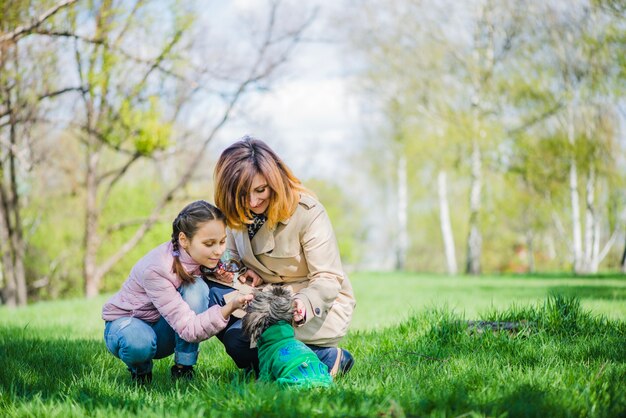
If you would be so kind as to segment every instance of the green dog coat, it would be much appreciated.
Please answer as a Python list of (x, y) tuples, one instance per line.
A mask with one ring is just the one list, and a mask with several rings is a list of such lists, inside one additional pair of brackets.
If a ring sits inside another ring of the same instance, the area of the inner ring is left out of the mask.
[(294, 329), (290, 324), (284, 321), (280, 321), (263, 332), (257, 342), (260, 371), (259, 381), (276, 381), (282, 385), (294, 387), (326, 387), (332, 385), (332, 379), (325, 364), (321, 362), (315, 353), (303, 343), (295, 338)]

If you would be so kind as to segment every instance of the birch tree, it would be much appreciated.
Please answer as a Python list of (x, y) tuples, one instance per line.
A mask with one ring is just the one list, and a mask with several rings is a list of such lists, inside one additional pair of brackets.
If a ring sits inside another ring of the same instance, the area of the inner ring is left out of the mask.
[(553, 64), (559, 77), (556, 81), (566, 111), (559, 119), (569, 141), (569, 185), (572, 237), (572, 264), (574, 273), (590, 273), (597, 272), (599, 264), (608, 253), (617, 236), (617, 229), (609, 231), (607, 240), (601, 245), (601, 218), (597, 198), (599, 171), (604, 171), (603, 167), (610, 167), (615, 148), (611, 145), (615, 130), (607, 128), (609, 124), (615, 125), (616, 117), (611, 118), (612, 108), (611, 101), (624, 89), (620, 87), (624, 80), (619, 58), (624, 46), (624, 30), (622, 22), (599, 8), (583, 2), (573, 4), (565, 11), (547, 7), (544, 11), (550, 22), (546, 30), (550, 35), (549, 39), (555, 53), (550, 56), (554, 58)]
[(360, 16), (350, 28), (351, 43), (362, 53), (367, 63), (367, 69), (360, 79), (367, 100), (375, 104), (385, 116), (386, 138), (381, 138), (378, 146), (394, 156), (389, 159), (395, 171), (386, 173), (394, 182), (394, 227), (395, 269), (403, 269), (406, 265), (406, 257), (411, 245), (408, 232), (411, 201), (411, 184), (421, 169), (434, 163), (441, 174), (430, 185), (433, 192), (439, 196), (441, 229), (444, 245), (443, 251), (447, 271), (451, 274), (456, 274), (456, 257), (453, 233), (451, 228), (446, 188), (447, 180), (446, 171), (447, 159), (442, 143), (451, 144), (451, 139), (433, 133), (446, 131), (447, 123), (444, 114), (450, 106), (447, 95), (443, 93), (446, 87), (440, 77), (443, 68), (442, 57), (447, 46), (443, 37), (443, 29), (436, 24), (440, 10), (429, 8), (429, 3), (422, 1), (396, 1), (382, 5), (373, 1), (360, 9)]

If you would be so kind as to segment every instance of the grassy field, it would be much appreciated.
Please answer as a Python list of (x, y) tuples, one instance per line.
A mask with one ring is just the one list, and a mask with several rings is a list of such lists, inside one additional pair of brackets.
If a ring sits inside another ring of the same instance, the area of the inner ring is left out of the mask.
[[(41, 303), (17, 310), (0, 309), (0, 416), (241, 416), (310, 417), (373, 416), (377, 417), (426, 416), (545, 416), (626, 417), (626, 279), (618, 276), (597, 278), (539, 277), (507, 277), (455, 278), (395, 273), (360, 273), (351, 276), (358, 302), (353, 327), (343, 344), (358, 359), (354, 369), (331, 389), (299, 392), (244, 380), (215, 338), (203, 343), (195, 381), (171, 383), (169, 375), (170, 358), (155, 362), (155, 380), (149, 388), (134, 388), (122, 363), (107, 352), (102, 341), (103, 324), (99, 316), (104, 296), (93, 301), (78, 300)], [(467, 320), (511, 321), (520, 325), (512, 331), (485, 331), (467, 326)]]

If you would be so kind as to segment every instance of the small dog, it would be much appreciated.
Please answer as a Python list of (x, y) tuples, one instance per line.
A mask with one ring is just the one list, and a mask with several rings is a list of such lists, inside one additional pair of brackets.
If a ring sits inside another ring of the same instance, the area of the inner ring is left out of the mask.
[(249, 337), (252, 342), (257, 344), (260, 369), (259, 381), (275, 381), (282, 385), (294, 387), (307, 387), (330, 386), (333, 381), (326, 365), (320, 361), (316, 354), (303, 343), (295, 339), (294, 330), (292, 325), (294, 308), (292, 292), (281, 286), (269, 285), (262, 290), (254, 292), (254, 299), (247, 305), (246, 314), (243, 318), (243, 332)]

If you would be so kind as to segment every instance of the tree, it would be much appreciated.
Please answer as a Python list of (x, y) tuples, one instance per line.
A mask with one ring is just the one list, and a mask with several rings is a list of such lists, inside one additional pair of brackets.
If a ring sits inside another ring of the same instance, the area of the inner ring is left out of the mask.
[[(433, 184), (433, 191), (438, 190), (446, 263), (449, 273), (456, 274), (456, 256), (445, 191), (445, 173), (446, 159), (432, 156), (441, 154), (441, 138), (433, 134), (446, 129), (447, 123), (442, 115), (449, 106), (444, 91), (444, 84), (438, 76), (442, 70), (441, 59), (442, 28), (437, 26), (436, 19), (431, 13), (427, 15), (428, 5), (421, 1), (397, 1), (380, 3), (372, 0), (364, 7), (359, 6), (359, 19), (351, 19), (355, 24), (349, 28), (349, 40), (363, 55), (367, 66), (360, 79), (362, 90), (366, 96), (366, 100), (384, 116), (383, 128), (374, 135), (379, 137), (377, 141), (371, 141), (374, 165), (386, 165), (388, 169), (378, 170), (385, 177), (384, 188), (388, 182), (393, 184), (394, 192), (392, 199), (385, 199), (393, 207), (394, 231), (389, 238), (393, 243), (395, 255), (395, 268), (400, 270), (406, 268), (406, 260), (411, 247), (409, 228), (415, 181), (421, 169), (435, 160), (441, 173), (438, 182)], [(388, 159), (382, 160), (383, 154)]]
[[(0, 234), (2, 258), (2, 275), (5, 281), (2, 291), (2, 298), (8, 306), (24, 305), (27, 301), (27, 284), (24, 262), (27, 245), (23, 230), (24, 219), (22, 213), (23, 205), (20, 186), (38, 159), (36, 152), (33, 148), (32, 132), (35, 125), (40, 122), (44, 102), (51, 98), (67, 93), (68, 89), (55, 90), (56, 79), (44, 70), (45, 65), (54, 66), (54, 56), (42, 46), (32, 45), (27, 38), (37, 28), (51, 19), (61, 10), (76, 2), (76, 0), (67, 0), (53, 5), (47, 10), (38, 15), (29, 23), (21, 25), (33, 11), (46, 6), (42, 1), (35, 5), (28, 1), (9, 1), (0, 6), (0, 134), (1, 141), (0, 174)], [(30, 65), (36, 61), (38, 66)]]
[[(561, 11), (549, 6), (544, 9), (542, 15), (548, 17), (548, 26), (543, 29), (548, 33), (547, 44), (551, 46), (552, 54), (547, 55), (557, 77), (553, 80), (559, 91), (555, 93), (560, 99), (567, 111), (558, 119), (567, 135), (569, 146), (569, 186), (571, 214), (573, 269), (575, 273), (597, 273), (599, 263), (608, 253), (616, 238), (617, 229), (611, 230), (606, 244), (600, 249), (601, 217), (596, 197), (600, 172), (611, 173), (616, 149), (614, 143), (616, 118), (604, 116), (612, 114), (612, 101), (620, 96), (624, 79), (623, 61), (624, 31), (622, 20), (607, 12), (602, 6), (582, 2), (575, 3), (566, 11)], [(584, 193), (580, 184), (582, 176), (585, 184)], [(580, 206), (584, 208), (584, 224)]]
[[(109, 2), (103, 2), (96, 14), (95, 39), (102, 40), (101, 44), (91, 43), (92, 48), (86, 58), (77, 50), (77, 63), (81, 79), (86, 81), (88, 87), (83, 95), (86, 112), (82, 118), (81, 129), (84, 136), (86, 156), (85, 185), (86, 189), (85, 253), (84, 268), (86, 297), (97, 296), (104, 275), (131, 249), (136, 245), (154, 224), (166, 204), (187, 184), (202, 161), (207, 146), (230, 119), (237, 105), (250, 90), (262, 85), (266, 89), (273, 75), (287, 61), (303, 32), (314, 18), (311, 14), (291, 27), (279, 27), (280, 2), (272, 2), (265, 27), (252, 53), (238, 71), (230, 70), (228, 74), (216, 75), (216, 68), (205, 68), (185, 76), (178, 76), (167, 64), (170, 56), (182, 55), (185, 51), (176, 51), (175, 47), (182, 38), (185, 27), (178, 27), (179, 22), (175, 20), (172, 32), (152, 59), (145, 60), (143, 76), (130, 88), (111, 93), (120, 48), (125, 42), (120, 36), (134, 24), (134, 15), (115, 11)], [(134, 163), (168, 147), (171, 140), (171, 129), (180, 110), (181, 103), (172, 112), (171, 120), (164, 123), (159, 109), (154, 88), (164, 82), (149, 81), (152, 74), (160, 71), (162, 77), (186, 80), (198, 80), (204, 85), (213, 84), (217, 91), (199, 88), (197, 93), (206, 95), (211, 100), (221, 99), (223, 103), (214, 109), (218, 116), (209, 122), (212, 126), (194, 150), (193, 156), (184, 163), (185, 167), (157, 201), (151, 213), (140, 223), (132, 237), (115, 252), (98, 264), (97, 259), (101, 241), (99, 220), (112, 189)], [(116, 170), (109, 172), (102, 169), (100, 162), (104, 148), (127, 154), (126, 161)], [(121, 26), (114, 18), (116, 14), (129, 17)], [(118, 33), (113, 26), (113, 22), (125, 29)], [(117, 99), (117, 103), (108, 101), (110, 95)]]
[[(73, 165), (77, 174), (84, 176), (75, 193), (84, 196), (85, 208), (83, 272), (87, 297), (97, 295), (105, 274), (135, 246), (160, 218), (163, 208), (176, 196), (180, 196), (202, 162), (208, 145), (234, 116), (240, 102), (252, 91), (268, 89), (280, 70), (288, 61), (304, 32), (316, 15), (307, 7), (296, 13), (289, 13), (281, 2), (270, 2), (266, 19), (252, 18), (244, 29), (238, 26), (237, 37), (248, 31), (251, 38), (235, 46), (223, 43), (228, 52), (218, 51), (218, 43), (224, 41), (215, 36), (211, 42), (198, 45), (206, 39), (207, 27), (198, 28), (193, 18), (195, 5), (172, 0), (155, 4), (139, 0), (128, 2), (110, 0), (80, 2), (62, 1), (29, 23), (19, 24), (26, 19), (14, 21), (0, 36), (3, 43), (34, 39), (47, 42), (50, 54), (63, 62), (63, 81), (71, 85), (53, 94), (46, 91), (39, 95), (57, 98), (75, 112), (67, 125), (67, 111), (57, 120), (49, 121), (57, 131), (63, 130), (65, 136), (73, 136), (81, 145), (85, 163)], [(118, 185), (128, 182), (128, 175), (139, 164), (172, 164), (176, 161), (178, 169), (163, 184), (162, 195), (156, 199), (153, 209), (142, 219), (115, 221), (116, 225), (104, 224), (102, 215)], [(112, 254), (102, 252), (102, 244), (118, 226), (137, 228), (131, 238)], [(56, 76), (56, 67), (42, 65), (42, 71)], [(75, 72), (68, 71), (66, 63), (72, 59), (75, 64)], [(79, 101), (62, 98), (66, 93), (78, 95)], [(200, 107), (206, 116), (199, 120), (195, 115)], [(208, 49), (215, 54), (215, 60), (206, 55)], [(252, 22), (263, 22), (260, 28)], [(201, 129), (191, 124), (200, 122)]]

